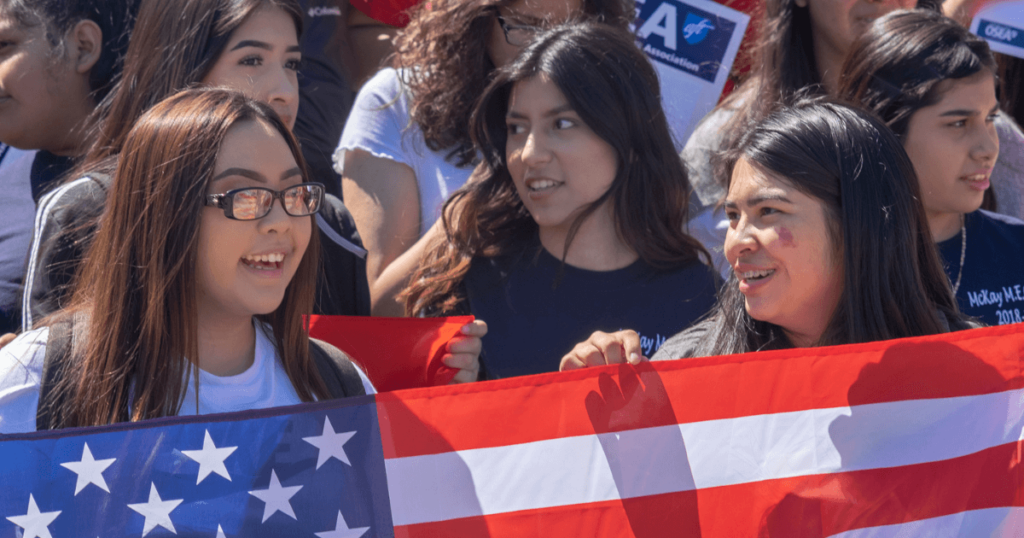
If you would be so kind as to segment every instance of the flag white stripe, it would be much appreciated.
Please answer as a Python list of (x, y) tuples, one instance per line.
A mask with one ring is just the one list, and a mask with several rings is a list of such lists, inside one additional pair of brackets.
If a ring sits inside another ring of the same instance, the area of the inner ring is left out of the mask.
[(1016, 507), (1003, 507), (963, 512), (940, 517), (899, 524), (859, 529), (836, 534), (831, 538), (900, 538), (913, 537), (946, 538), (968, 537), (975, 538), (987, 537), (996, 538), (1012, 538), (1024, 536), (1024, 508)]
[[(570, 505), (799, 476), (909, 465), (951, 459), (1019, 440), (1024, 433), (1024, 389), (987, 395), (897, 402), (742, 417), (606, 434), (563, 438), (506, 446), (385, 460), (394, 524), (403, 525), (531, 509)], [(621, 458), (619, 454), (644, 456)]]

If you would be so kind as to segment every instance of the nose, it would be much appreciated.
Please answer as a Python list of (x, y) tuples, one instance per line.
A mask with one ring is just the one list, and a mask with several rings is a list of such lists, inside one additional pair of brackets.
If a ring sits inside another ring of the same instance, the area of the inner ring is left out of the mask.
[(292, 224), (292, 218), (309, 218), (307, 217), (293, 217), (287, 214), (284, 209), (284, 201), (280, 199), (273, 199), (269, 213), (257, 221), (258, 227), (261, 233), (283, 233), (288, 231)]
[(294, 126), (299, 101), (298, 83), (293, 71), (282, 67), (270, 69), (261, 84), (259, 99), (272, 107), (282, 118), (291, 130)]
[(536, 130), (532, 130), (528, 135), (526, 139), (522, 150), (521, 157), (524, 163), (531, 168), (545, 163), (550, 160), (551, 153), (545, 136)]
[(990, 124), (980, 131), (972, 149), (971, 158), (988, 166), (993, 166), (998, 157), (1000, 147), (998, 135), (996, 128), (994, 124)]
[(741, 215), (738, 219), (732, 221), (726, 235), (724, 246), (726, 257), (730, 264), (734, 264), (740, 257), (753, 253), (760, 247), (754, 230), (751, 225), (745, 217)]

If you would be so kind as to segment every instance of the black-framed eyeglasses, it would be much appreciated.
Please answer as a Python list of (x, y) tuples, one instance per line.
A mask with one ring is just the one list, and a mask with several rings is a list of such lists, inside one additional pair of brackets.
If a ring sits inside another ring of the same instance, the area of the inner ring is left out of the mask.
[(254, 220), (262, 218), (269, 214), (275, 200), (280, 199), (286, 214), (297, 217), (313, 215), (320, 210), (325, 190), (323, 184), (312, 182), (306, 182), (278, 191), (261, 187), (250, 187), (231, 190), (225, 193), (207, 195), (205, 205), (223, 209), (226, 217), (235, 220)]
[(513, 24), (509, 23), (496, 7), (495, 9), (495, 15), (505, 37), (507, 43), (514, 46), (521, 47), (526, 45), (532, 40), (535, 35), (544, 28), (535, 25)]

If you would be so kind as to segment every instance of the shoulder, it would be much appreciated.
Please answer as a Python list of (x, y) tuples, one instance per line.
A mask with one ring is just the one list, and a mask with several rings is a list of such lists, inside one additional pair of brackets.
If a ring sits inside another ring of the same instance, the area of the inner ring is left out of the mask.
[(404, 97), (406, 93), (404, 84), (402, 82), (402, 72), (390, 67), (386, 67), (381, 69), (361, 87), (357, 96), (357, 104), (361, 103), (376, 102), (380, 105), (384, 105), (393, 102), (400, 97)]
[[(375, 388), (361, 367), (344, 352), (331, 344), (314, 338), (309, 338), (311, 356), (324, 377), (329, 389), (335, 385), (335, 381), (341, 384), (342, 390), (351, 395), (354, 391), (354, 385), (360, 385), (364, 394), (370, 395), (376, 393)], [(329, 369), (333, 376), (337, 376), (333, 380), (329, 378), (325, 369)], [(336, 393), (336, 386), (331, 392)]]
[(81, 215), (95, 216), (100, 214), (105, 203), (107, 194), (110, 184), (110, 177), (106, 175), (84, 176), (60, 186), (43, 197), (40, 201), (38, 210), (43, 219), (66, 219), (74, 221)]
[(333, 195), (327, 193), (324, 197), (324, 204), (317, 216), (317, 223), (325, 242), (327, 242), (327, 246), (336, 245), (360, 258), (365, 258), (367, 252), (363, 246), (353, 218), (349, 211), (341, 200)]
[(708, 319), (700, 322), (677, 334), (668, 339), (655, 354), (651, 359), (652, 361), (671, 360), (694, 357), (698, 346), (706, 336), (712, 327), (712, 321)]
[(49, 331), (46, 327), (22, 333), (16, 339), (0, 350), (0, 434), (18, 433), (35, 431), (37, 407), (46, 347)]
[[(1024, 221), (1015, 217), (985, 210), (978, 210), (973, 213), (967, 215), (968, 222), (967, 223), (968, 229), (977, 229), (987, 234), (995, 232), (1015, 240), (1024, 240)], [(972, 240), (969, 236), (968, 241)]]

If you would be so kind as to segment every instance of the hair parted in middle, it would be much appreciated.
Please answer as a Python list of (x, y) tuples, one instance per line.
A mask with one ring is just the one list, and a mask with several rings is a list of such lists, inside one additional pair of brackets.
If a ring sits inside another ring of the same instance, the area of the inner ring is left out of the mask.
[[(99, 132), (80, 169), (87, 172), (104, 160), (120, 152), (129, 131), (140, 116), (157, 103), (174, 93), (201, 83), (225, 48), (232, 34), (253, 13), (262, 8), (281, 8), (294, 20), (297, 34), (302, 35), (302, 10), (297, 0), (155, 0), (142, 3), (124, 63), (122, 79), (115, 88)], [(76, 178), (83, 174), (71, 174)]]
[[(488, 54), (488, 40), (493, 30), (497, 8), (511, 5), (514, 0), (433, 0), (420, 3), (411, 10), (411, 22), (395, 38), (392, 65), (403, 73), (403, 82), (410, 91), (410, 119), (422, 129), (427, 147), (436, 152), (449, 151), (447, 158), (459, 166), (466, 166), (475, 159), (474, 147), (467, 128), (475, 102), (493, 78), (495, 66)], [(582, 0), (583, 12), (581, 16), (624, 29), (628, 28), (635, 17), (634, 0)]]
[(686, 171), (678, 156), (662, 106), (657, 73), (628, 32), (596, 22), (579, 22), (558, 26), (538, 35), (513, 63), (503, 69), (482, 94), (472, 114), (471, 133), (483, 158), (472, 179), (446, 202), (442, 214), (446, 238), (429, 251), (406, 292), (406, 308), (409, 313), (448, 312), (459, 300), (459, 287), (473, 257), (506, 255), (529, 244), (539, 229), (517, 194), (506, 161), (506, 116), (513, 87), (518, 82), (541, 76), (551, 79), (583, 122), (615, 151), (619, 166), (609, 191), (581, 211), (569, 230), (566, 251), (581, 223), (604, 203), (610, 201), (619, 237), (647, 263), (658, 269), (675, 269), (710, 256), (698, 241), (686, 233), (689, 184)]
[[(966, 329), (935, 250), (923, 208), (917, 196), (918, 181), (912, 164), (896, 135), (871, 113), (821, 99), (812, 99), (775, 111), (746, 134), (728, 158), (730, 176), (739, 159), (744, 159), (755, 168), (790, 185), (822, 203), (837, 267), (842, 271), (843, 289), (836, 309), (817, 345), (840, 345), (946, 332), (945, 323)], [(711, 314), (712, 327), (697, 349), (697, 357), (793, 347), (779, 326), (750, 318), (735, 274), (731, 275), (720, 294), (720, 301)]]
[[(77, 316), (85, 320), (82, 339), (75, 343), (64, 385), (57, 388), (67, 402), (53, 410), (54, 428), (97, 425), (175, 415), (182, 403), (187, 378), (198, 384), (198, 364), (188, 359), (198, 357), (196, 272), (201, 214), (220, 148), (231, 128), (244, 122), (263, 122), (283, 137), (305, 176), (305, 164), (296, 140), (271, 107), (233, 91), (218, 89), (192, 89), (175, 94), (143, 115), (126, 137), (101, 227), (90, 249), (69, 308), (54, 316)], [(315, 232), (276, 311), (256, 317), (272, 326), (275, 344), (289, 378), (302, 401), (328, 398), (326, 388), (308, 352), (308, 339), (301, 316), (312, 311), (319, 250)]]

